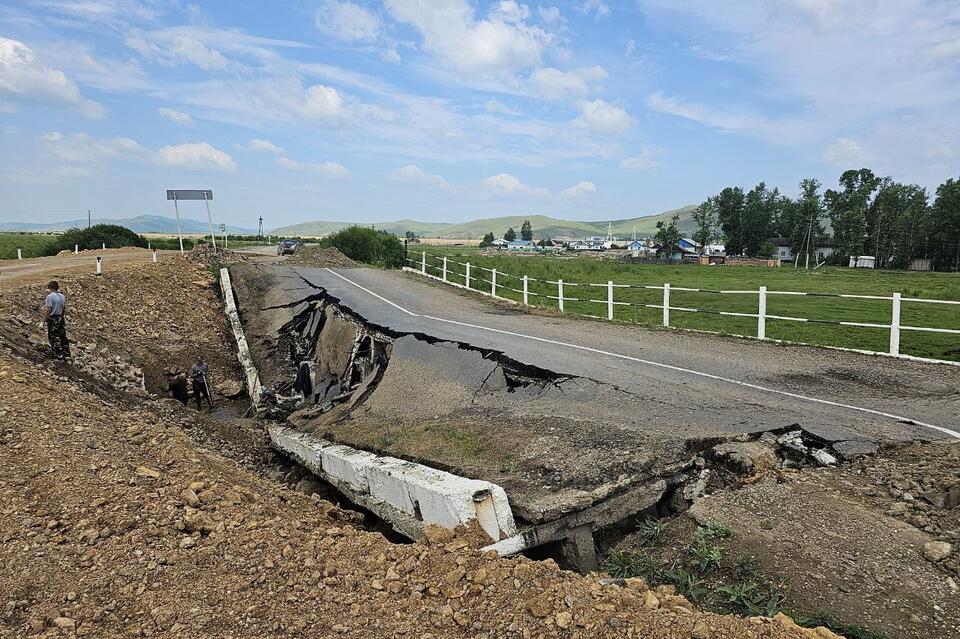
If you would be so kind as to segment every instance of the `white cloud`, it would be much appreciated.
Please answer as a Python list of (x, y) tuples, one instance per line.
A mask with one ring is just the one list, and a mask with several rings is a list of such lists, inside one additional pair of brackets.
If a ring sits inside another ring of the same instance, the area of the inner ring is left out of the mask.
[(589, 14), (593, 13), (598, 20), (605, 17), (609, 16), (610, 12), (609, 6), (602, 0), (583, 0), (577, 7), (578, 11), (584, 14)]
[(386, 6), (395, 19), (412, 25), (422, 36), (424, 49), (433, 55), (443, 64), (464, 73), (480, 77), (511, 75), (515, 70), (537, 65), (541, 60), (544, 50), (553, 41), (553, 36), (542, 28), (528, 24), (529, 10), (512, 0), (503, 0), (494, 4), (486, 17), (477, 19), (472, 6), (465, 0), (437, 0), (426, 3), (419, 0), (386, 0)]
[(306, 91), (303, 99), (298, 106), (299, 110), (307, 117), (313, 119), (326, 119), (337, 118), (343, 114), (343, 98), (335, 88), (318, 84), (309, 87)]
[(87, 175), (95, 168), (99, 168), (104, 161), (118, 159), (144, 159), (149, 155), (147, 150), (134, 140), (126, 137), (104, 138), (95, 138), (86, 133), (64, 134), (58, 131), (51, 131), (41, 135), (42, 144), (40, 150), (43, 156), (50, 161), (72, 167), (70, 173), (76, 175)]
[(158, 110), (159, 115), (170, 122), (184, 126), (193, 126), (195, 123), (192, 117), (188, 114), (177, 110), (164, 107), (160, 107)]
[(235, 170), (236, 164), (230, 155), (205, 142), (198, 143), (185, 143), (177, 145), (170, 145), (160, 148), (155, 155), (155, 161), (160, 164), (171, 167), (195, 170), (208, 170), (231, 171)]
[(581, 114), (574, 122), (596, 133), (607, 134), (623, 133), (630, 129), (632, 121), (629, 115), (622, 107), (598, 99), (591, 101), (584, 101), (580, 103)]
[(280, 156), (286, 155), (283, 148), (265, 139), (251, 139), (246, 146), (247, 150), (255, 152), (265, 152)]
[(495, 99), (490, 99), (484, 102), (484, 109), (486, 112), (512, 116), (522, 115), (522, 111), (515, 107), (510, 105), (508, 105)]
[(315, 13), (315, 24), (317, 29), (325, 34), (346, 42), (373, 42), (377, 40), (381, 30), (381, 21), (379, 17), (366, 9), (349, 1), (326, 0)]
[(171, 65), (188, 63), (207, 71), (225, 70), (228, 65), (228, 59), (218, 50), (208, 46), (202, 40), (187, 32), (175, 29), (167, 29), (127, 36), (125, 44), (149, 60)]
[(562, 18), (560, 8), (555, 6), (547, 7), (540, 6), (542, 7), (538, 7), (538, 15), (543, 22), (548, 25), (554, 25), (562, 23)]
[(534, 188), (522, 183), (518, 178), (510, 174), (504, 173), (485, 178), (482, 182), (483, 186), (494, 192), (504, 194), (528, 194), (540, 196), (551, 196), (549, 190), (542, 188)]
[(588, 193), (592, 193), (597, 191), (596, 185), (590, 181), (580, 181), (580, 182), (561, 191), (559, 196), (566, 198), (572, 198), (579, 197)]
[(844, 169), (855, 168), (859, 168), (872, 159), (872, 156), (854, 139), (849, 137), (841, 137), (833, 141), (824, 151), (824, 159), (834, 165)]
[(606, 72), (601, 66), (592, 66), (574, 69), (565, 72), (555, 68), (537, 68), (531, 75), (531, 81), (538, 94), (549, 99), (560, 100), (572, 97), (584, 97), (594, 88), (594, 84), (601, 82), (608, 76)]
[(319, 163), (300, 162), (286, 157), (278, 157), (277, 164), (290, 170), (306, 172), (314, 172), (331, 179), (347, 179), (354, 176), (346, 167), (338, 163), (330, 161)]
[(757, 132), (772, 136), (777, 134), (777, 125), (769, 120), (756, 115), (732, 112), (719, 107), (702, 105), (686, 101), (674, 96), (664, 96), (662, 92), (658, 92), (651, 95), (648, 99), (648, 106), (654, 111), (687, 119), (714, 128), (729, 132), (742, 132), (746, 131)]
[(4, 103), (9, 111), (16, 102), (26, 101), (72, 108), (87, 118), (101, 118), (105, 116), (105, 109), (101, 104), (83, 97), (77, 85), (61, 71), (47, 67), (38, 60), (33, 50), (20, 41), (0, 36), (0, 96), (6, 96)]
[(625, 158), (620, 162), (619, 166), (623, 168), (646, 170), (656, 167), (658, 163), (655, 158), (662, 154), (662, 150), (656, 147), (645, 145), (641, 146), (640, 154), (635, 156)]
[(390, 178), (395, 180), (419, 184), (437, 188), (450, 188), (447, 182), (441, 175), (427, 173), (415, 165), (410, 164), (396, 169), (389, 174)]

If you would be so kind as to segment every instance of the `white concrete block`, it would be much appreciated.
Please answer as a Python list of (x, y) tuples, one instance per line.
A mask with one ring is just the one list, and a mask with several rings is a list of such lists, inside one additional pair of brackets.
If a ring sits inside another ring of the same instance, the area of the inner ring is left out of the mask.
[(465, 478), (419, 464), (390, 457), (379, 457), (368, 452), (329, 442), (313, 435), (277, 425), (267, 428), (274, 446), (290, 455), (332, 483), (386, 505), (405, 520), (412, 518), (425, 525), (434, 524), (450, 528), (476, 520), (494, 542), (516, 534), (516, 524), (505, 492), (501, 487), (489, 482)]

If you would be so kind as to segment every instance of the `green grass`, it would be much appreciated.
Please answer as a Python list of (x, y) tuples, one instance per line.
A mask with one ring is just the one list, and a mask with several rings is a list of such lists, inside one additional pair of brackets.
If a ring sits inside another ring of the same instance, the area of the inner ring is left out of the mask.
[(31, 233), (0, 232), (0, 259), (17, 259), (17, 247), (22, 248), (22, 255), (24, 259), (49, 255), (49, 248), (55, 237), (49, 234)]
[[(428, 274), (441, 275), (441, 256), (448, 256), (448, 279), (463, 285), (466, 261), (472, 264), (471, 287), (489, 291), (491, 274), (477, 268), (497, 269), (498, 295), (520, 302), (521, 275), (529, 275), (530, 304), (556, 310), (557, 286), (546, 281), (564, 280), (564, 297), (579, 298), (565, 302), (565, 313), (606, 318), (607, 280), (632, 287), (615, 289), (614, 300), (631, 304), (615, 306), (615, 320), (649, 326), (662, 326), (662, 309), (643, 306), (662, 303), (663, 289), (646, 289), (643, 285), (720, 290), (757, 290), (763, 284), (769, 292), (782, 291), (883, 295), (899, 292), (905, 297), (951, 300), (960, 300), (960, 274), (851, 269), (825, 266), (815, 270), (734, 266), (704, 267), (693, 265), (629, 264), (583, 257), (529, 256), (510, 255), (482, 256), (469, 247), (429, 247), (427, 253), (439, 257), (428, 260)], [(756, 318), (721, 316), (708, 311), (757, 313), (758, 294), (724, 294), (671, 290), (670, 306), (703, 309), (698, 313), (671, 310), (671, 326), (750, 336), (757, 334)], [(769, 293), (767, 299), (767, 315), (885, 324), (891, 321), (891, 301), (782, 295)], [(766, 337), (774, 339), (885, 352), (889, 349), (889, 330), (767, 319)], [(901, 353), (941, 359), (960, 360), (960, 335), (915, 332), (901, 331)], [(960, 330), (960, 306), (902, 302), (901, 325)], [(420, 250), (414, 246), (409, 253), (419, 267)]]

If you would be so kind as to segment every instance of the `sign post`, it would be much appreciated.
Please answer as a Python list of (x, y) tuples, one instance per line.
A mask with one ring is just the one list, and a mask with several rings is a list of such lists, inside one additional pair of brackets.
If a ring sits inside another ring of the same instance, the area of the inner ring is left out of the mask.
[(184, 253), (182, 232), (180, 221), (178, 202), (182, 200), (203, 200), (206, 204), (210, 233), (214, 251), (216, 251), (216, 244), (212, 224), (212, 219), (209, 206), (209, 201), (213, 199), (212, 190), (193, 190), (189, 189), (183, 190), (173, 190), (167, 189), (166, 194), (167, 200), (173, 200), (176, 214), (179, 241), (181, 254)]

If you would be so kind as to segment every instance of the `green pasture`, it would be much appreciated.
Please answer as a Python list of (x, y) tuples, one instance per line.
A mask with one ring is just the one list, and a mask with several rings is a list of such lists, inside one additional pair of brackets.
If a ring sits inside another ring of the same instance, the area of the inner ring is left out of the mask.
[[(650, 326), (662, 326), (662, 310), (645, 306), (663, 304), (663, 290), (643, 287), (671, 285), (670, 307), (699, 308), (699, 312), (671, 311), (671, 326), (751, 336), (757, 335), (757, 318), (718, 315), (709, 311), (758, 313), (759, 286), (767, 286), (767, 315), (882, 324), (891, 323), (892, 301), (827, 297), (781, 295), (777, 292), (810, 292), (886, 296), (899, 292), (905, 298), (960, 300), (960, 274), (854, 269), (824, 266), (811, 271), (785, 266), (781, 268), (650, 264), (629, 264), (587, 257), (512, 255), (483, 256), (470, 247), (410, 247), (411, 266), (419, 267), (421, 250), (428, 251), (428, 273), (440, 276), (443, 256), (448, 257), (448, 279), (464, 285), (466, 261), (471, 263), (471, 287), (489, 292), (491, 274), (484, 269), (497, 269), (497, 295), (520, 302), (523, 275), (533, 278), (528, 285), (530, 305), (557, 309), (557, 280), (564, 280), (564, 296), (566, 313), (607, 318), (607, 281), (631, 286), (614, 288), (614, 300), (630, 305), (615, 305), (614, 320)], [(812, 322), (804, 323), (767, 318), (766, 333), (767, 338), (887, 352), (889, 345), (889, 329), (856, 327)], [(960, 335), (902, 330), (900, 353), (918, 356), (960, 361)], [(901, 311), (901, 326), (960, 329), (960, 306), (903, 301)], [(751, 291), (743, 294), (680, 291), (675, 288)]]

